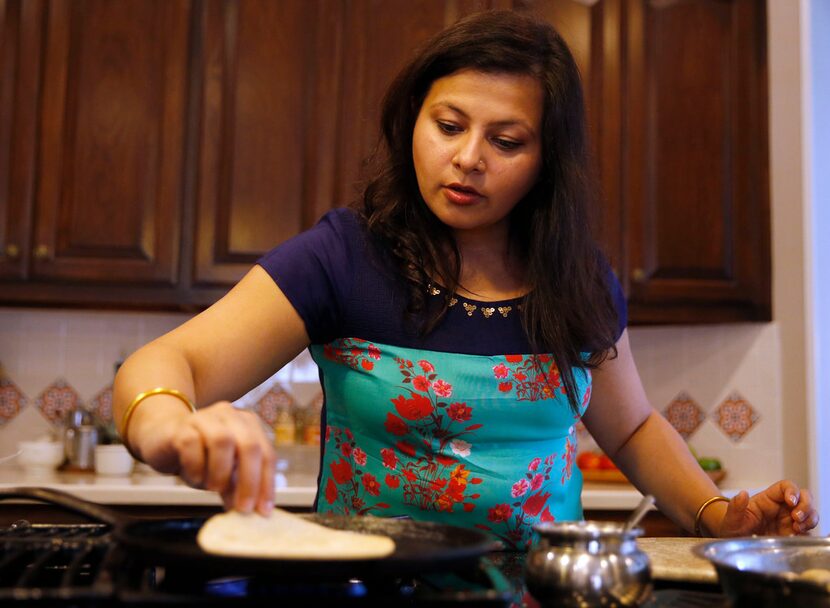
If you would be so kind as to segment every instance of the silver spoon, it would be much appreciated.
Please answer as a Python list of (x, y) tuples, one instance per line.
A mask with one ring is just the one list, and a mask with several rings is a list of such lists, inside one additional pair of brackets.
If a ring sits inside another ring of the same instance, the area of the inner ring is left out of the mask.
[(627, 520), (624, 527), (624, 532), (627, 532), (636, 527), (646, 513), (651, 507), (655, 501), (654, 495), (646, 494), (631, 514)]

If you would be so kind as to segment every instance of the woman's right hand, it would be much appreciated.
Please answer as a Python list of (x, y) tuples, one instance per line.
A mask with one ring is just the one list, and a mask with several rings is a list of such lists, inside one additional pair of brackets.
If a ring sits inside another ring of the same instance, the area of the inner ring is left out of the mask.
[(156, 469), (177, 474), (190, 486), (214, 491), (220, 494), (226, 509), (235, 509), (242, 512), (250, 512), (255, 508), (261, 515), (268, 515), (273, 508), (276, 455), (257, 416), (253, 413), (235, 408), (226, 400), (201, 409), (192, 414), (183, 409), (176, 417), (166, 416), (159, 425), (148, 421), (135, 436), (131, 429), (131, 440), (140, 445), (141, 458)]

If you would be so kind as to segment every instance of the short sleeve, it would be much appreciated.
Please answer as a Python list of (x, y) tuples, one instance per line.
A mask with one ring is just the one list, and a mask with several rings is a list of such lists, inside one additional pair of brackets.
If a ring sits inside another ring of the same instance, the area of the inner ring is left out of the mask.
[(342, 304), (346, 301), (354, 269), (353, 258), (356, 241), (361, 238), (357, 217), (350, 209), (336, 209), (329, 212), (312, 228), (272, 249), (257, 262), (271, 276), (301, 317), (312, 343), (324, 343), (335, 337), (342, 317)]
[(627, 326), (627, 303), (620, 283), (610, 265), (606, 263), (607, 271), (607, 281), (613, 303), (617, 313), (618, 323), (617, 332), (615, 338), (615, 343), (619, 340)]

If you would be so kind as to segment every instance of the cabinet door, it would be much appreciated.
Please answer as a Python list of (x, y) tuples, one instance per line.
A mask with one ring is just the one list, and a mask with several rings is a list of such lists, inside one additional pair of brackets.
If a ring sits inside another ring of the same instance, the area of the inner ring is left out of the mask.
[(362, 165), (376, 143), (380, 99), (392, 77), (415, 46), (462, 14), (493, 5), (486, 1), (440, 2), (433, 0), (280, 0), (208, 0), (202, 12), (203, 46), (202, 123), (194, 269), (195, 286), (229, 285), (237, 281), (263, 253), (314, 224), (329, 209), (352, 201)]
[(35, 0), (0, 0), (0, 278), (20, 279), (26, 276), (28, 268), (28, 258), (25, 254), (29, 249), (33, 197), (37, 94), (40, 53), (40, 29), (42, 25), (43, 4)]
[(627, 211), (626, 244), (630, 253), (628, 283), (631, 318), (636, 322), (680, 322), (770, 320), (770, 239), (767, 158), (767, 101), (765, 4), (756, 0), (634, 0), (623, 3), (626, 8), (627, 57), (623, 170)]
[(185, 0), (51, 0), (47, 6), (48, 17), (45, 34), (36, 215), (32, 253), (32, 279), (69, 281), (78, 284), (98, 282), (119, 285), (172, 285), (177, 279), (182, 188), (189, 3)]
[(203, 5), (200, 17), (203, 35), (201, 104), (202, 115), (195, 243), (194, 283), (198, 285), (229, 285), (237, 281), (260, 255), (312, 224), (319, 212), (311, 202), (325, 197), (332, 161), (333, 127), (338, 99), (338, 5), (320, 0), (210, 0)]

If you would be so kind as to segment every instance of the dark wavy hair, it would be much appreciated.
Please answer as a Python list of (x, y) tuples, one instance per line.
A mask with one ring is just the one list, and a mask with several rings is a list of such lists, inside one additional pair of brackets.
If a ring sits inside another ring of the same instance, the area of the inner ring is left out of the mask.
[[(412, 155), (413, 129), (422, 104), (433, 81), (461, 70), (530, 75), (541, 83), (544, 93), (542, 136), (543, 162), (538, 182), (510, 213), (511, 244), (524, 263), (529, 290), (522, 307), (522, 323), (534, 354), (550, 353), (556, 362), (572, 410), (578, 409), (573, 370), (596, 367), (612, 352), (618, 330), (617, 312), (609, 291), (609, 269), (590, 231), (589, 209), (595, 202), (597, 187), (590, 166), (582, 89), (578, 68), (565, 42), (551, 26), (531, 16), (511, 11), (488, 11), (464, 18), (429, 40), (391, 84), (382, 103), (381, 139), (371, 161), (372, 173), (357, 207), (373, 238), (391, 253), (397, 271), (406, 282), (408, 295), (407, 317), (417, 319), (422, 335), (433, 330), (446, 313), (452, 296), (459, 285), (461, 258), (451, 230), (430, 211), (419, 192)], [(437, 282), (446, 287), (442, 307), (427, 305), (427, 285)], [(592, 354), (586, 362), (581, 354), (586, 348)]]

